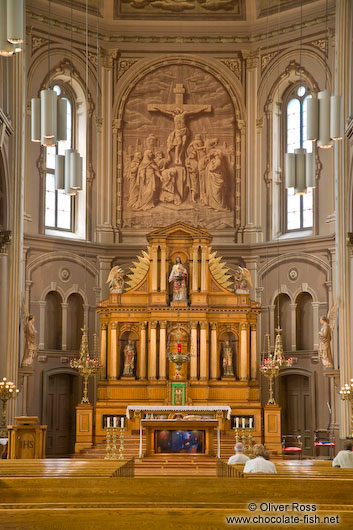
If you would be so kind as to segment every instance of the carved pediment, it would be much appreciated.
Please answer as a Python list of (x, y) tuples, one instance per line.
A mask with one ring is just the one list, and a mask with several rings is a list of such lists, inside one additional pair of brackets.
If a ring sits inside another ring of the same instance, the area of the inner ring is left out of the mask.
[(168, 226), (156, 229), (149, 233), (147, 237), (148, 241), (150, 241), (156, 238), (173, 238), (184, 239), (182, 238), (191, 239), (195, 238), (199, 239), (201, 238), (209, 242), (212, 240), (212, 236), (204, 229), (194, 227), (185, 223), (179, 221)]

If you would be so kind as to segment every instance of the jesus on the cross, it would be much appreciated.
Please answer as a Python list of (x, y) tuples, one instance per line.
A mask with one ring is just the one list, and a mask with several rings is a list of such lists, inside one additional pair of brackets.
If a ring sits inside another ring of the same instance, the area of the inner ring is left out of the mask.
[(174, 148), (174, 161), (175, 165), (182, 165), (182, 156), (184, 152), (188, 133), (188, 129), (186, 125), (186, 116), (194, 115), (203, 112), (211, 112), (211, 105), (183, 104), (183, 95), (185, 92), (185, 87), (181, 84), (176, 84), (174, 91), (176, 95), (176, 100), (174, 104), (148, 104), (148, 111), (158, 111), (172, 117), (174, 120), (174, 130), (169, 135), (167, 141), (167, 154), (170, 161), (170, 153)]

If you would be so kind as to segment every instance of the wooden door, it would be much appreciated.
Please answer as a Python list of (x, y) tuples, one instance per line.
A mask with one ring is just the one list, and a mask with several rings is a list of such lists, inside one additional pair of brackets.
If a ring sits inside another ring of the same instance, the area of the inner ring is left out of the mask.
[(75, 420), (75, 400), (74, 396), (75, 392), (74, 384), (76, 379), (73, 375), (65, 374), (56, 374), (49, 377), (46, 413), (47, 423), (48, 427), (47, 432), (47, 455), (56, 456), (72, 454), (74, 450)]
[(309, 456), (313, 454), (313, 450), (312, 414), (312, 399), (310, 389), (310, 382), (309, 377), (296, 374), (281, 377), (281, 395), (282, 417), (282, 435), (301, 435), (301, 440), (303, 444), (303, 456)]

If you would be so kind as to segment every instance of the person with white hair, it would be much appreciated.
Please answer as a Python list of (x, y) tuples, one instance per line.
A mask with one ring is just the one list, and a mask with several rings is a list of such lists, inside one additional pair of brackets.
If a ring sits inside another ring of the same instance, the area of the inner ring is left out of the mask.
[(237, 442), (234, 447), (235, 451), (235, 455), (233, 455), (229, 458), (228, 463), (230, 465), (240, 464), (244, 464), (249, 460), (250, 460), (248, 456), (244, 454), (244, 448), (243, 443), (239, 442)]
[(253, 450), (254, 458), (250, 460), (245, 464), (243, 472), (246, 473), (277, 473), (276, 467), (273, 463), (266, 459), (267, 452), (263, 444), (254, 444)]

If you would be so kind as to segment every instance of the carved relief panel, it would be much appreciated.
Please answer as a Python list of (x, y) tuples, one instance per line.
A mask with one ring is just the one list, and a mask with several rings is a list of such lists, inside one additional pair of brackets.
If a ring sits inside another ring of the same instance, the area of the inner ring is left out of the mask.
[(128, 96), (123, 117), (123, 195), (123, 228), (149, 228), (161, 226), (180, 220), (196, 226), (202, 226), (212, 229), (234, 227), (235, 165), (235, 132), (234, 106), (228, 93), (219, 80), (194, 65), (170, 64), (148, 73), (135, 87)]

